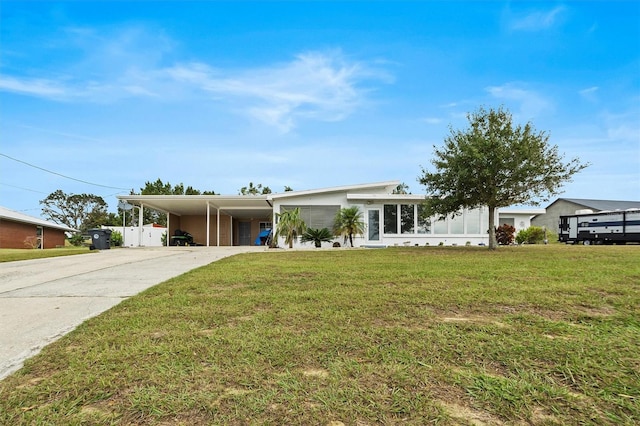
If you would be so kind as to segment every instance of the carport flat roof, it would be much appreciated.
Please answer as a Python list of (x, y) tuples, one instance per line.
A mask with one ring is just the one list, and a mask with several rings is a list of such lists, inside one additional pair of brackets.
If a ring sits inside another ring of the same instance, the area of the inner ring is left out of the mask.
[(180, 216), (195, 215), (207, 215), (207, 205), (211, 214), (216, 214), (219, 209), (221, 214), (226, 214), (235, 218), (248, 218), (271, 217), (273, 211), (271, 202), (266, 195), (254, 195), (250, 196), (242, 195), (227, 196), (217, 195), (129, 195), (116, 197), (121, 200), (136, 206), (141, 206)]

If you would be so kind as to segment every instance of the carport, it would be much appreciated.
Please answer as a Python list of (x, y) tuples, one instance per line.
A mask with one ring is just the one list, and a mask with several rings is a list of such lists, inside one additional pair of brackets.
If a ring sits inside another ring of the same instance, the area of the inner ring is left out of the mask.
[[(186, 230), (194, 236), (194, 240), (206, 246), (219, 246), (250, 245), (259, 233), (261, 228), (273, 222), (273, 211), (271, 202), (267, 195), (254, 195), (250, 196), (242, 195), (233, 196), (211, 195), (128, 195), (116, 197), (138, 208), (139, 225), (143, 220), (144, 209), (151, 209), (166, 213), (168, 236), (173, 234), (176, 229)], [(168, 245), (171, 238), (167, 238)]]

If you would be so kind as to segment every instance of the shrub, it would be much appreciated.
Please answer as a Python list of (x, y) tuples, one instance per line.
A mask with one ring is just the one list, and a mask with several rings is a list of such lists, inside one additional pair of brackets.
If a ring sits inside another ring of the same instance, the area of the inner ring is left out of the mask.
[(545, 236), (545, 231), (542, 227), (532, 226), (528, 228), (519, 232), (516, 237), (516, 242), (519, 244), (539, 244), (544, 242)]
[(548, 228), (547, 230), (547, 241), (550, 243), (558, 243), (558, 233), (556, 232), (550, 231)]
[(509, 245), (513, 243), (514, 239), (515, 231), (515, 227), (508, 224), (503, 224), (496, 228), (496, 239), (498, 244), (503, 245)]
[(121, 232), (113, 230), (111, 234), (110, 241), (111, 239), (111, 244), (115, 246), (122, 246), (123, 241), (123, 237)]
[(68, 239), (71, 244), (72, 245), (78, 247), (83, 245), (84, 239), (83, 235), (80, 233), (76, 233), (69, 237)]
[(327, 228), (317, 229), (309, 228), (301, 235), (301, 243), (310, 242), (314, 242), (316, 248), (320, 248), (322, 242), (331, 242), (333, 238), (331, 231)]

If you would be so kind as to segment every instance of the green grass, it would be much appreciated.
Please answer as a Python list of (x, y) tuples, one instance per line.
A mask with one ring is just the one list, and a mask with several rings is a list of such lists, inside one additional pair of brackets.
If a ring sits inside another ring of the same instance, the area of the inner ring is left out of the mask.
[(551, 245), (502, 248), (495, 253), (481, 248), (451, 247), (366, 250), (278, 251), (233, 256), (177, 277), (128, 300), (86, 323), (26, 362), (24, 369), (0, 382), (0, 424), (102, 425), (107, 424), (323, 425), (436, 424), (632, 425), (640, 421), (640, 246), (606, 246), (594, 247)]
[(25, 260), (71, 255), (89, 253), (90, 251), (88, 247), (63, 247), (65, 248), (45, 249), (0, 249), (0, 263), (5, 262)]

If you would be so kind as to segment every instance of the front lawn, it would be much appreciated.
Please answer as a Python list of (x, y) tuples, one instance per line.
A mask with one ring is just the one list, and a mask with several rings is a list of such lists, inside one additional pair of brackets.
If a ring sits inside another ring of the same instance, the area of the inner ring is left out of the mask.
[(65, 248), (43, 249), (0, 249), (0, 262), (5, 262), (53, 257), (88, 253), (90, 251), (88, 247), (63, 247)]
[(406, 247), (365, 250), (272, 251), (240, 255), (215, 262), (154, 287), (90, 320), (25, 363), (25, 367), (0, 383), (0, 424), (49, 424), (266, 425), (487, 424), (560, 425), (571, 424), (638, 424), (640, 415), (640, 246), (548, 246), (504, 247), (495, 252), (475, 247)]

